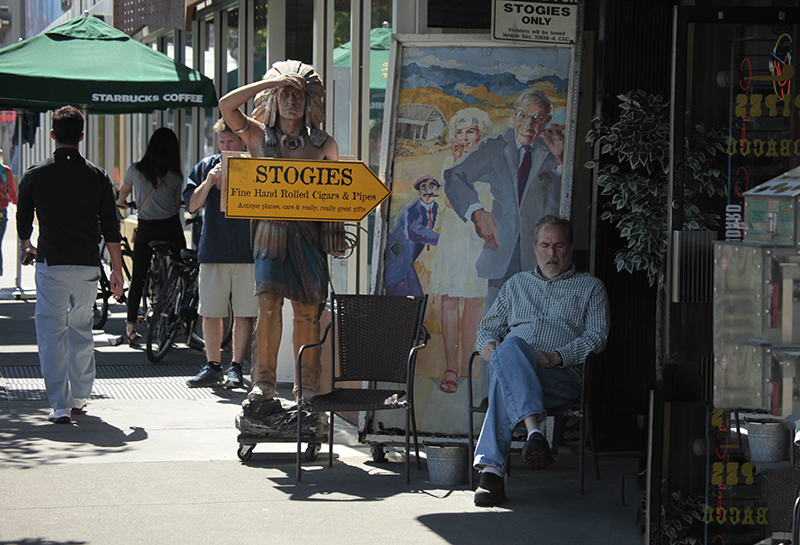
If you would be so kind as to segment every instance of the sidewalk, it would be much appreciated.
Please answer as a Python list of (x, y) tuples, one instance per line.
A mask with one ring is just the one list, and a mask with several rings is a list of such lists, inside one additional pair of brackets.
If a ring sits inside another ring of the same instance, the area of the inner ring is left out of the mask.
[[(402, 457), (390, 448), (388, 463), (372, 463), (369, 446), (358, 443), (357, 429), (338, 418), (333, 468), (327, 468), (327, 445), (314, 462), (303, 461), (303, 482), (295, 482), (295, 444), (259, 443), (248, 463), (238, 460), (235, 421), (245, 390), (187, 389), (184, 382), (204, 364), (203, 354), (178, 343), (159, 365), (150, 364), (142, 350), (104, 344), (96, 345), (98, 376), (86, 414), (75, 416), (73, 425), (51, 425), (39, 371), (33, 323), (34, 301), (0, 299), (0, 478), (5, 492), (0, 499), (0, 545), (184, 543), (188, 544), (269, 543), (350, 544), (378, 543), (395, 539), (416, 543), (506, 543), (635, 545), (644, 542), (637, 519), (640, 496), (636, 482), (637, 460), (629, 456), (600, 456), (602, 481), (595, 480), (588, 457), (585, 497), (579, 494), (577, 454), (559, 453), (555, 467), (535, 473), (513, 456), (513, 472), (507, 486), (508, 502), (492, 510), (475, 508), (469, 486), (443, 487), (430, 485), (424, 459), (422, 472), (412, 468), (411, 485), (404, 485)], [(124, 306), (115, 304), (105, 332), (119, 336), (124, 329)], [(9, 293), (8, 276), (3, 276), (0, 293)], [(290, 397), (290, 385), (280, 385), (279, 394)], [(16, 241), (11, 228), (2, 247)], [(13, 257), (5, 254), (7, 271)]]

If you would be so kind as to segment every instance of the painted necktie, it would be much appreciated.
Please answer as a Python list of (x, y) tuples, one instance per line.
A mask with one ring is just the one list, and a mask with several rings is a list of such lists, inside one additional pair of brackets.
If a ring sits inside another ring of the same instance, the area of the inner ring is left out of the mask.
[[(433, 228), (433, 224), (432, 209), (428, 209), (428, 228), (431, 229)], [(430, 245), (427, 245), (426, 250), (430, 251)]]
[(518, 171), (518, 195), (519, 201), (521, 203), (522, 197), (531, 168), (531, 147), (528, 145), (523, 146), (525, 152)]

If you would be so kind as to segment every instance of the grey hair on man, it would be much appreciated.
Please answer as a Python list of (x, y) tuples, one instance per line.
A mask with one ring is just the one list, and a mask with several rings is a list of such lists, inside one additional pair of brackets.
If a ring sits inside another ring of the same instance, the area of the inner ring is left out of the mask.
[(563, 218), (550, 214), (541, 217), (537, 222), (534, 229), (534, 244), (538, 244), (539, 236), (540, 233), (543, 228), (549, 226), (560, 227), (564, 230), (569, 245), (573, 246), (574, 241), (573, 236), (573, 229), (571, 223), (568, 219)]
[(541, 103), (546, 105), (546, 113), (551, 113), (553, 106), (552, 102), (545, 92), (539, 89), (535, 89), (529, 88), (521, 93), (515, 103), (515, 109), (518, 109), (522, 106)]

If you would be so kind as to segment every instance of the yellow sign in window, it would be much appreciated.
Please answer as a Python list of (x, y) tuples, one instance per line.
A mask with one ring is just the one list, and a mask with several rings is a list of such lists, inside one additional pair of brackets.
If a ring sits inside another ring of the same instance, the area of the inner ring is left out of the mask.
[(235, 153), (223, 155), (223, 178), (226, 182), (222, 202), (222, 211), (230, 218), (267, 219), (317, 221), (361, 221), (391, 193), (363, 162), (259, 158), (246, 157)]

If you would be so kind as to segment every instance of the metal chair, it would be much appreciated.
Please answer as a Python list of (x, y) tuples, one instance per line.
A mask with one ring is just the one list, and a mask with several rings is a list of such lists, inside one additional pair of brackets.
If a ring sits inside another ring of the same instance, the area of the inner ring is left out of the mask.
[[(334, 411), (355, 411), (397, 409), (405, 409), (405, 460), (406, 484), (410, 483), (410, 442), (409, 431), (413, 430), (414, 443), (418, 469), (421, 469), (414, 406), (413, 380), (417, 352), (426, 346), (427, 332), (422, 325), (428, 296), (412, 297), (377, 295), (335, 295), (331, 294), (331, 322), (326, 328), (319, 342), (303, 346), (299, 349), (296, 365), (296, 376), (301, 377), (300, 364), (304, 350), (324, 344), (330, 332), (331, 342), (331, 392), (303, 399), (302, 382), (298, 381), (298, 407), (313, 412), (329, 412), (329, 467), (333, 466)], [(297, 427), (297, 480), (301, 482), (301, 446), (302, 410), (298, 410)], [(336, 384), (348, 381), (368, 382), (368, 388), (339, 388)], [(390, 382), (403, 384), (402, 389), (377, 389), (376, 382)]]
[[(593, 455), (597, 479), (601, 480), (599, 465), (593, 432), (589, 418), (589, 406), (587, 397), (587, 387), (593, 354), (589, 354), (583, 366), (580, 397), (573, 401), (551, 409), (547, 409), (548, 416), (554, 416), (553, 444), (552, 452), (556, 454), (562, 441), (567, 422), (570, 417), (575, 417), (579, 419), (579, 461), (580, 489), (582, 496), (585, 492), (584, 482), (585, 470), (585, 446), (588, 430), (588, 437)], [(468, 432), (470, 452), (474, 454), (474, 437), (473, 426), (475, 413), (486, 413), (488, 409), (488, 398), (483, 398), (479, 405), (473, 405), (473, 395), (472, 378), (467, 380), (468, 390)], [(476, 358), (480, 358), (480, 352), (475, 351), (471, 356), (468, 368), (468, 377), (472, 377), (473, 364)], [(470, 470), (469, 475), (469, 482), (471, 489), (475, 489), (475, 470)]]

